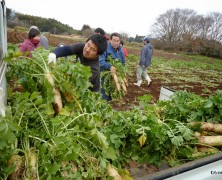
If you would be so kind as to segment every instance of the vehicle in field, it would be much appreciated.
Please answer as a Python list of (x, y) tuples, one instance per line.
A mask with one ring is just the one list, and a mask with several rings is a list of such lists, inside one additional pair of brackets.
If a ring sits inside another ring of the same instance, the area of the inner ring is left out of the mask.
[(0, 115), (3, 115), (3, 117), (5, 113), (6, 97), (6, 80), (5, 76), (7, 64), (3, 61), (3, 57), (7, 54), (7, 29), (6, 12), (6, 8), (5, 1), (3, 0), (1, 0), (0, 11)]

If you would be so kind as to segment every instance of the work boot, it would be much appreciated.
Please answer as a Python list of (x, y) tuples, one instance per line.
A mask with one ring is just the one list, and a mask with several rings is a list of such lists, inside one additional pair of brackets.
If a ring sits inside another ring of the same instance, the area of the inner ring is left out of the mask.
[(152, 81), (151, 80), (148, 75), (146, 78), (145, 78), (148, 84), (148, 87), (150, 85)]
[(140, 80), (138, 81), (136, 81), (138, 82), (133, 84), (140, 87), (142, 83), (142, 80)]
[(152, 80), (148, 80), (147, 83), (148, 81), (148, 86), (151, 84)]

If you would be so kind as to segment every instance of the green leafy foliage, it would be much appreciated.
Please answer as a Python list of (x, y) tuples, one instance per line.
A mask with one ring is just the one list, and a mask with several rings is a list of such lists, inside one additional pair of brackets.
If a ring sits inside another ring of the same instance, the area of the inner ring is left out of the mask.
[[(127, 163), (132, 160), (143, 163), (149, 163), (159, 166), (163, 161), (167, 161), (172, 165), (182, 164), (185, 160), (191, 160), (194, 150), (193, 146), (196, 142), (193, 132), (185, 123), (195, 121), (207, 121), (220, 122), (221, 118), (222, 93), (219, 91), (213, 96), (207, 99), (183, 91), (176, 93), (172, 101), (159, 101), (156, 105), (150, 104), (152, 98), (147, 95), (137, 98), (141, 101), (139, 107), (134, 107), (129, 111), (114, 111), (108, 103), (100, 99), (101, 97), (99, 93), (90, 92), (88, 89), (91, 85), (87, 80), (91, 75), (90, 69), (78, 63), (75, 63), (70, 60), (61, 59), (57, 61), (56, 65), (47, 65), (47, 57), (49, 52), (40, 48), (33, 52), (33, 58), (18, 57), (14, 57), (13, 53), (5, 59), (8, 65), (7, 79), (9, 83), (8, 92), (8, 101), (5, 117), (0, 117), (0, 153), (5, 155), (0, 155), (0, 177), (6, 177), (13, 171), (13, 167), (8, 167), (7, 162), (13, 154), (18, 154), (27, 160), (29, 152), (35, 152), (37, 156), (38, 166), (38, 175), (40, 179), (92, 179), (94, 178), (109, 179), (106, 171), (108, 163), (120, 169)], [(59, 89), (62, 94), (63, 109), (59, 115), (54, 115), (53, 102), (53, 87), (45, 78), (45, 73), (49, 73), (53, 75), (54, 81), (54, 86)], [(26, 171), (22, 177), (27, 177)], [(70, 100), (66, 99), (68, 93)], [(19, 85), (20, 90), (16, 89)]]
[(115, 81), (114, 82), (113, 77), (110, 72), (111, 71), (105, 71), (101, 72), (101, 78), (105, 79), (104, 80), (104, 84), (103, 87), (105, 91), (106, 94), (111, 96), (113, 100), (118, 100), (122, 98), (125, 94), (123, 87), (122, 89), (122, 84), (123, 82), (127, 89), (127, 85), (126, 83), (127, 79), (127, 75), (129, 72), (128, 64), (127, 63), (124, 65), (117, 59), (115, 59), (108, 55), (107, 60), (110, 64), (116, 68), (116, 73), (118, 81), (120, 88), (120, 90), (117, 89)]
[(214, 122), (221, 123), (222, 118), (221, 107), (222, 98), (222, 94), (221, 90), (217, 90), (219, 91), (216, 91), (214, 96), (211, 96), (207, 99), (202, 98), (199, 96), (193, 94), (186, 91), (182, 91), (176, 92), (172, 101), (168, 102), (167, 107), (164, 113), (165, 118), (169, 119), (172, 118), (182, 122)]

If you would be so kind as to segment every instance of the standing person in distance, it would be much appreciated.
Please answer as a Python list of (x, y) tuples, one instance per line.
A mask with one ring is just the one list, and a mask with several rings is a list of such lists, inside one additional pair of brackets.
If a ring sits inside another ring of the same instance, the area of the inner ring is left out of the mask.
[(144, 77), (148, 84), (148, 86), (150, 85), (151, 81), (151, 80), (148, 74), (147, 75), (148, 68), (151, 64), (151, 61), (153, 53), (153, 47), (150, 42), (150, 38), (149, 37), (145, 37), (143, 40), (144, 45), (141, 51), (141, 53), (138, 66), (137, 73), (137, 82), (133, 84), (140, 87), (142, 83), (142, 76)]
[(75, 55), (79, 57), (80, 61), (80, 63), (86, 66), (89, 66), (91, 70), (92, 74), (92, 75), (89, 79), (89, 83), (90, 81), (93, 86), (93, 87), (89, 89), (94, 92), (99, 92), (100, 88), (100, 72), (99, 59), (99, 55), (103, 54), (104, 52), (107, 48), (107, 43), (106, 39), (103, 35), (97, 34), (95, 34), (91, 36), (86, 40), (86, 43), (77, 43), (70, 45), (66, 45), (55, 48), (52, 53), (49, 54), (48, 59), (48, 63), (52, 62), (56, 63), (56, 58), (60, 57), (64, 57), (72, 55)]
[[(48, 38), (41, 33), (40, 34), (40, 46), (45, 48), (47, 51), (49, 49), (49, 45)], [(39, 30), (40, 31), (38, 27), (36, 26), (31, 26), (29, 30), (29, 31), (34, 28), (35, 29)]]
[[(109, 63), (107, 59), (110, 54), (113, 59), (118, 59), (122, 64), (123, 66), (125, 63), (125, 58), (124, 54), (120, 45), (121, 38), (119, 33), (113, 33), (110, 35), (110, 39), (108, 43), (108, 46), (105, 52), (100, 56), (99, 55), (100, 67), (100, 71), (110, 71), (110, 73), (116, 73), (116, 67)], [(101, 89), (102, 99), (109, 101), (113, 99), (110, 97), (112, 96), (105, 94), (105, 90), (103, 86), (104, 86), (104, 78), (102, 78), (101, 81), (102, 88)]]

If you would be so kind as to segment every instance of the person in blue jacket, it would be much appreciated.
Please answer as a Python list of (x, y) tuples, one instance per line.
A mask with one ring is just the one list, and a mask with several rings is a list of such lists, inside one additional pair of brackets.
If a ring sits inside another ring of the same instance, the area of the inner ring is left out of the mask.
[[(103, 54), (99, 56), (100, 67), (100, 71), (110, 71), (110, 73), (116, 73), (116, 69), (115, 66), (114, 66), (108, 62), (107, 58), (110, 56), (114, 59), (118, 59), (124, 66), (125, 62), (125, 57), (120, 45), (121, 39), (121, 38), (120, 34), (115, 32), (110, 35), (110, 39), (108, 43), (108, 46), (106, 50)], [(109, 101), (112, 99), (110, 95), (109, 94), (105, 94), (105, 91), (103, 87), (104, 83), (104, 79), (102, 77), (101, 81), (101, 85), (102, 85), (101, 89), (102, 99)]]
[(142, 83), (142, 76), (144, 77), (147, 82), (148, 86), (150, 85), (151, 81), (151, 80), (148, 74), (147, 75), (148, 68), (151, 64), (151, 61), (153, 53), (153, 47), (150, 42), (150, 38), (149, 37), (145, 37), (143, 41), (144, 45), (141, 51), (141, 53), (138, 66), (137, 73), (137, 82), (133, 84), (140, 87)]

